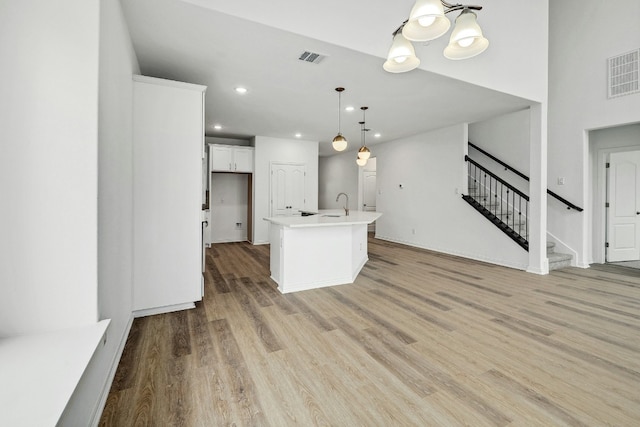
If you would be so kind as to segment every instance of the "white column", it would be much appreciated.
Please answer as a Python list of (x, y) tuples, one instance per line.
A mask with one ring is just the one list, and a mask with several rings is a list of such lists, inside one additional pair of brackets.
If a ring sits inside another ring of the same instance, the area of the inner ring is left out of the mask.
[(530, 184), (529, 193), (530, 197), (529, 214), (529, 264), (527, 271), (531, 273), (542, 274), (548, 274), (549, 270), (548, 261), (546, 253), (547, 207), (547, 105), (544, 103), (531, 106), (530, 111)]

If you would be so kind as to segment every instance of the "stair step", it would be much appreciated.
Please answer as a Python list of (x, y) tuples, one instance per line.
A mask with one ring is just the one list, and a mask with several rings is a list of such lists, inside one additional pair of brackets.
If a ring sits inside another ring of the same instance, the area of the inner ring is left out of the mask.
[(547, 255), (553, 254), (555, 250), (555, 243), (550, 241), (547, 241), (546, 246), (546, 251)]
[(569, 254), (557, 253), (548, 254), (549, 267), (549, 271), (556, 270), (567, 267), (570, 267), (573, 256)]

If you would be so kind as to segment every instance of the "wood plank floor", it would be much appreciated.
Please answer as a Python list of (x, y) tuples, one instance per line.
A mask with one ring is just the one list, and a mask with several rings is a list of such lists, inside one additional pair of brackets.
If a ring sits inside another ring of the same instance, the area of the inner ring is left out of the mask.
[(218, 244), (207, 251), (206, 296), (196, 309), (135, 319), (101, 419), (101, 426), (458, 426), (639, 426), (640, 418), (640, 275), (603, 265), (584, 270), (571, 268), (540, 276), (377, 240), (369, 239), (370, 259), (355, 284), (281, 295), (269, 277), (269, 247), (244, 244)]

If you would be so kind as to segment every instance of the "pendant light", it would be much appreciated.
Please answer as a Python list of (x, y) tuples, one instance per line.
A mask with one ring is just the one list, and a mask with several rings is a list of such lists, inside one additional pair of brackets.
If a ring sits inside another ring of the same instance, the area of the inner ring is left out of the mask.
[(385, 71), (393, 73), (399, 73), (411, 71), (419, 66), (420, 60), (416, 57), (414, 48), (410, 41), (403, 36), (402, 32), (399, 28), (393, 35), (394, 36), (387, 60), (383, 65)]
[(387, 58), (383, 65), (385, 71), (393, 73), (401, 73), (410, 71), (420, 66), (420, 60), (416, 57), (414, 47), (411, 42), (425, 42), (437, 39), (445, 34), (451, 28), (451, 22), (446, 15), (452, 12), (461, 12), (455, 21), (455, 27), (451, 34), (449, 43), (443, 53), (446, 58), (453, 60), (467, 59), (477, 56), (486, 50), (489, 44), (477, 22), (477, 17), (475, 11), (482, 10), (483, 6), (475, 5), (453, 4), (443, 0), (416, 0), (407, 19), (393, 32), (393, 42)]
[[(366, 158), (360, 157), (360, 150), (357, 157), (356, 158), (356, 164), (361, 167), (366, 165), (368, 159)], [(363, 121), (358, 122), (361, 126), (361, 141), (363, 148), (365, 143), (364, 141), (365, 139), (365, 131), (368, 130), (364, 128), (365, 122)]]
[(489, 41), (483, 37), (482, 31), (477, 22), (477, 15), (466, 7), (456, 19), (455, 23), (455, 27), (451, 35), (449, 44), (444, 51), (444, 56), (449, 59), (454, 60), (467, 59), (475, 56), (485, 51), (489, 45)]
[(363, 120), (364, 121), (360, 122), (362, 126), (362, 145), (359, 150), (358, 153), (358, 158), (361, 159), (365, 160), (369, 159), (371, 154), (369, 149), (366, 146), (366, 136), (365, 132), (369, 130), (364, 128), (365, 122), (365, 114), (368, 107), (365, 106), (360, 108), (363, 112)]
[(341, 134), (341, 93), (346, 89), (339, 87), (335, 89), (338, 93), (339, 98), (338, 117), (338, 134), (333, 138), (332, 145), (335, 151), (343, 151), (347, 148), (348, 142), (346, 138)]
[(433, 40), (443, 35), (449, 30), (451, 23), (449, 19), (445, 16), (444, 7), (441, 0), (417, 0), (410, 13), (407, 23), (403, 25), (402, 33), (405, 38), (412, 41), (428, 41)]

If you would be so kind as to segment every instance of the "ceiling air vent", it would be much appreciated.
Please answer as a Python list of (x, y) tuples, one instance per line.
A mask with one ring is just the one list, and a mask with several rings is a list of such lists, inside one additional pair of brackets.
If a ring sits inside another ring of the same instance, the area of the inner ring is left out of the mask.
[(321, 54), (308, 51), (304, 51), (299, 57), (299, 60), (316, 64), (319, 64), (326, 56)]
[(608, 99), (640, 92), (639, 81), (639, 65), (640, 49), (623, 54), (608, 59)]

